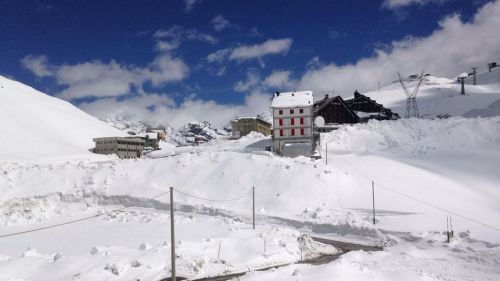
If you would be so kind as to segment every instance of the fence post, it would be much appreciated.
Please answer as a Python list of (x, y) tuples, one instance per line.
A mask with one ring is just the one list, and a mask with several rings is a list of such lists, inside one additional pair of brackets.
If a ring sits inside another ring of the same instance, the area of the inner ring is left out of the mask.
[(326, 150), (325, 154), (326, 166), (328, 165), (328, 142), (325, 142)]
[(252, 189), (252, 218), (253, 229), (255, 229), (255, 186), (253, 186)]
[(375, 215), (375, 206), (374, 191), (374, 181), (372, 181), (372, 200), (373, 216), (373, 222), (374, 226), (376, 222)]
[(175, 261), (176, 257), (175, 252), (175, 240), (174, 219), (174, 210), (173, 191), (173, 187), (170, 187), (170, 206), (171, 226), (171, 279), (172, 281), (176, 281), (176, 268)]

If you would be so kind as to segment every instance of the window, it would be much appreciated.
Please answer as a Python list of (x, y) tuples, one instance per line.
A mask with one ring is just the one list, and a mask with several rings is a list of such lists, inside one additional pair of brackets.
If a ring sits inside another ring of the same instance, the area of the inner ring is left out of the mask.
[(291, 135), (294, 136), (295, 136), (295, 129), (291, 129)]
[(294, 109), (290, 109), (290, 114), (294, 114)]
[(302, 116), (300, 119), (300, 125), (304, 125), (304, 119)]
[(302, 113), (305, 111), (303, 109), (299, 109), (299, 113), (303, 114)]
[(283, 136), (284, 134), (284, 133), (283, 129), (280, 129), (280, 136)]
[(282, 115), (283, 114), (283, 110), (279, 110), (279, 115)]
[(301, 128), (300, 131), (300, 133), (303, 137), (304, 133), (304, 128)]
[(279, 119), (279, 126), (283, 126), (283, 119)]
[(290, 120), (290, 124), (292, 125), (296, 125), (295, 124), (294, 118), (291, 118)]

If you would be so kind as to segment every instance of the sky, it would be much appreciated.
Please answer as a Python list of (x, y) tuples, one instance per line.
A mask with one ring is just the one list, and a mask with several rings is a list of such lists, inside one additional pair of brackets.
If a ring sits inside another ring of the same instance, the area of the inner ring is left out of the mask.
[(233, 117), (259, 114), (268, 111), (272, 94), (276, 91), (313, 90), (317, 99), (327, 90), (344, 97), (351, 96), (354, 90), (367, 91), (395, 81), (398, 71), (405, 75), (424, 72), (449, 78), (475, 67), (486, 68), (486, 62), (500, 60), (500, 1), (472, 0), (329, 0), (307, 1), (292, 0), (254, 1), (232, 0), (109, 0), (105, 1), (81, 0), (40, 1), (0, 0), (0, 74), (27, 84), (43, 92), (66, 100), (101, 119), (118, 116), (178, 127), (192, 120), (206, 120), (223, 127)]

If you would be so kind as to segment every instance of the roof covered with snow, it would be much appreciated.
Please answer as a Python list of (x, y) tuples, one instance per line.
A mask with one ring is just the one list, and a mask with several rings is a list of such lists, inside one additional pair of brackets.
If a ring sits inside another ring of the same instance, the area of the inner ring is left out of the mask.
[(312, 91), (298, 91), (296, 92), (290, 92), (278, 93), (274, 94), (274, 97), (271, 106), (273, 108), (286, 108), (290, 107), (313, 106), (313, 95)]

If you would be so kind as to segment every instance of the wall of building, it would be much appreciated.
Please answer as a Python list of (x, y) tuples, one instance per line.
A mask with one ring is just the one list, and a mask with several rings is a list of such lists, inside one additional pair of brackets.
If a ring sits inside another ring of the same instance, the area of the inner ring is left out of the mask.
[(103, 154), (116, 154), (120, 158), (124, 159), (128, 159), (140, 157), (145, 145), (144, 140), (137, 138), (99, 138), (94, 140), (96, 145), (94, 149), (94, 153)]
[[(310, 155), (312, 152), (313, 135), (312, 116), (312, 106), (305, 107), (283, 108), (273, 108), (273, 134), (274, 148), (277, 153), (283, 155), (283, 152), (287, 153), (287, 150), (284, 150), (285, 145), (290, 144), (301, 144), (302, 147), (311, 147), (310, 152), (304, 155)], [(299, 121), (303, 118), (303, 124)], [(287, 156), (296, 156), (295, 154), (293, 155), (284, 155)]]

